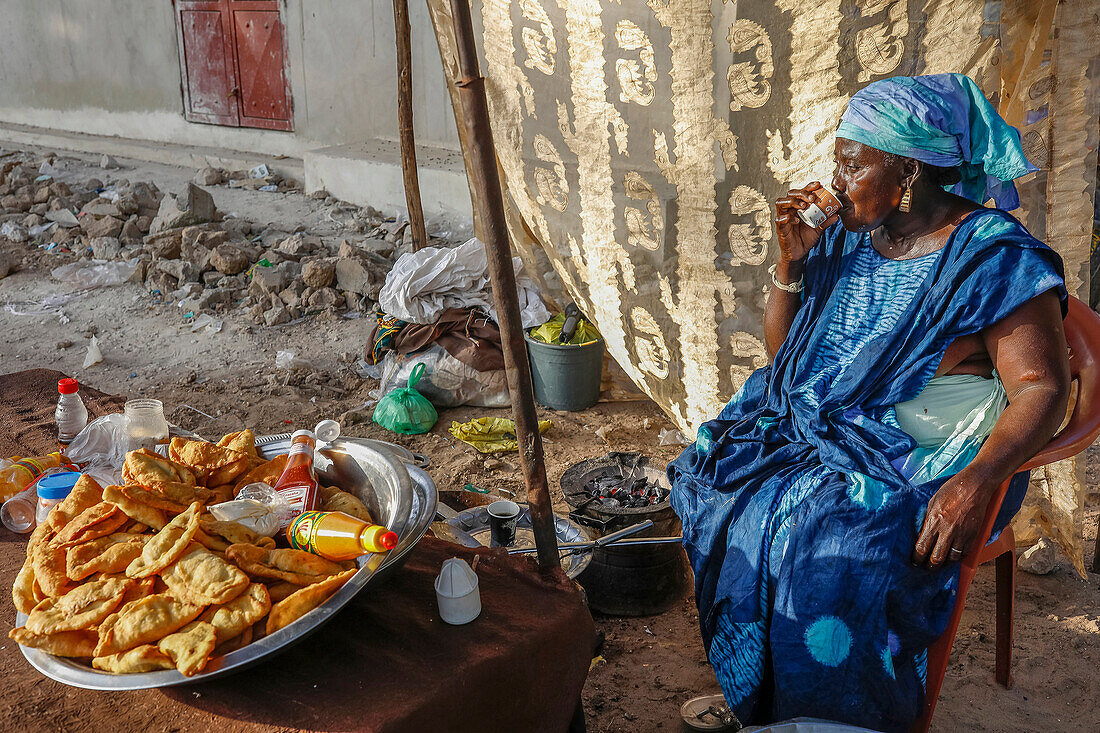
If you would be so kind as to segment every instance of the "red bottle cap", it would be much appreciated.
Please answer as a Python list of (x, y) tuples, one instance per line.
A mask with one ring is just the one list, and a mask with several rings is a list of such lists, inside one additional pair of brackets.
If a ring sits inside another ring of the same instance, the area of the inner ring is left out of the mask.
[(398, 536), (393, 531), (388, 531), (380, 536), (378, 541), (381, 546), (387, 550), (392, 549), (398, 545)]
[(79, 386), (77, 380), (70, 378), (66, 378), (58, 381), (58, 392), (61, 394), (74, 394), (78, 392)]

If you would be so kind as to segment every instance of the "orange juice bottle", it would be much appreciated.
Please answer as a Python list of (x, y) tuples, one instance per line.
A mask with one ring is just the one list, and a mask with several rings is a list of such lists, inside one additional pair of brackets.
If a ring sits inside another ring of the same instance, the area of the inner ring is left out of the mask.
[(0, 470), (0, 502), (17, 494), (23, 490), (48, 469), (55, 468), (69, 463), (60, 452), (54, 452), (45, 456), (20, 458), (16, 456), (11, 464)]
[(289, 502), (291, 510), (286, 521), (290, 522), (301, 513), (315, 510), (320, 506), (319, 485), (314, 468), (314, 452), (316, 441), (314, 434), (306, 429), (294, 432), (285, 468), (273, 487), (277, 491)]
[(299, 515), (288, 528), (286, 534), (292, 547), (309, 552), (334, 561), (353, 559), (369, 553), (378, 553), (390, 550), (398, 544), (398, 535), (382, 526), (368, 523), (342, 512), (330, 512), (310, 511)]

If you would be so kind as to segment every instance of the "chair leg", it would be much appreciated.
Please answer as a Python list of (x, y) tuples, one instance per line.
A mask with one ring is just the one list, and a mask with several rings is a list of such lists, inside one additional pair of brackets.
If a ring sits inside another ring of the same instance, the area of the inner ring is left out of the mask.
[(1012, 684), (1011, 673), (1014, 597), (1017, 559), (1014, 548), (1002, 554), (996, 560), (996, 660), (995, 675), (997, 682), (1007, 689)]

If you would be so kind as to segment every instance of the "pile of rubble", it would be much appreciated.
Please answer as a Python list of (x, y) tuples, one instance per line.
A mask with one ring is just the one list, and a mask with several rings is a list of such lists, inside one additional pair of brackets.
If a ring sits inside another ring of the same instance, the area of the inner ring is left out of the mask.
[[(312, 233), (302, 226), (291, 232), (279, 231), (238, 216), (227, 217), (217, 210), (212, 196), (198, 184), (296, 191), (297, 182), (274, 175), (264, 165), (250, 171), (225, 172), (215, 168), (202, 169), (181, 191), (163, 193), (152, 183), (115, 180), (106, 185), (95, 177), (72, 186), (54, 178), (54, 157), (36, 161), (24, 156), (0, 163), (0, 245), (6, 239), (24, 246), (23, 265), (29, 267), (44, 265), (41, 249), (55, 255), (101, 260), (124, 260), (136, 266), (131, 282), (143, 283), (159, 302), (177, 304), (188, 319), (240, 310), (258, 324), (281, 325), (311, 315), (352, 317), (372, 311), (395, 257), (411, 248), (411, 234), (405, 222), (387, 221), (371, 207), (361, 208), (337, 201), (323, 192), (310, 196), (327, 204), (326, 234)], [(0, 277), (8, 273), (0, 261)]]

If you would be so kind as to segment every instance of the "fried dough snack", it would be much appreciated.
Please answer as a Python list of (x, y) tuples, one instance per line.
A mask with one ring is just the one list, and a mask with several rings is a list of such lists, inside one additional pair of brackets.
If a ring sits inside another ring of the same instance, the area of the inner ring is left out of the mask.
[(185, 512), (178, 515), (146, 543), (140, 556), (133, 561), (126, 569), (127, 576), (134, 578), (146, 577), (157, 573), (177, 560), (184, 553), (198, 529), (200, 504), (196, 502)]
[(252, 544), (262, 547), (266, 546), (275, 547), (275, 542), (273, 538), (260, 535), (248, 528), (236, 522), (215, 520), (212, 516), (204, 515), (200, 520), (200, 529), (209, 535), (216, 535), (227, 540), (229, 545), (241, 543)]
[(99, 628), (99, 637), (94, 656), (101, 657), (123, 652), (138, 646), (157, 641), (188, 624), (202, 612), (204, 606), (186, 603), (166, 593), (148, 596), (127, 604), (118, 612), (108, 617)]
[(286, 466), (287, 460), (287, 454), (282, 454), (269, 461), (262, 463), (241, 476), (237, 480), (234, 487), (234, 495), (247, 485), (253, 483), (262, 482), (273, 486), (281, 475)]
[(113, 612), (120, 603), (131, 582), (123, 579), (110, 578), (81, 585), (60, 598), (47, 598), (37, 605), (28, 616), (25, 626), (32, 633), (46, 635), (60, 632), (82, 630), (95, 626)]
[(127, 516), (116, 506), (107, 502), (100, 502), (82, 512), (67, 523), (57, 534), (52, 543), (62, 548), (82, 543), (86, 541), (111, 534), (115, 532), (128, 522)]
[(28, 615), (41, 599), (37, 598), (34, 591), (35, 579), (31, 559), (28, 555), (13, 584), (12, 593), (13, 602), (18, 612)]
[(365, 504), (357, 497), (350, 493), (331, 487), (320, 487), (320, 492), (322, 499), (322, 511), (341, 511), (369, 523), (374, 523), (369, 511)]
[(200, 546), (193, 545), (186, 553), (162, 572), (160, 576), (174, 596), (188, 602), (201, 605), (224, 604), (241, 594), (250, 584), (248, 576), (238, 568)]
[(128, 453), (124, 463), (123, 476), (125, 483), (143, 485), (147, 485), (157, 483), (176, 482), (194, 486), (196, 482), (196, 478), (193, 472), (185, 466), (161, 456), (147, 449), (141, 449)]
[(28, 558), (31, 559), (34, 581), (46, 596), (62, 596), (73, 586), (66, 573), (66, 549), (54, 544), (55, 533), (49, 523), (43, 523), (34, 530), (28, 543)]
[(248, 455), (204, 441), (192, 440), (176, 437), (170, 443), (169, 454), (174, 460), (189, 467), (206, 485), (217, 486), (232, 482), (248, 469)]
[(203, 487), (193, 486), (178, 482), (155, 482), (144, 485), (128, 484), (120, 487), (123, 494), (132, 500), (163, 511), (175, 514), (183, 512), (193, 503), (197, 501), (205, 504), (214, 496), (213, 492)]
[(164, 511), (149, 506), (133, 499), (123, 493), (122, 487), (116, 486), (108, 486), (103, 491), (103, 499), (117, 507), (132, 520), (157, 530), (162, 529), (167, 523), (167, 518)]
[(255, 445), (255, 434), (249, 428), (241, 431), (228, 434), (218, 441), (217, 446), (245, 454), (250, 459), (255, 459), (260, 460)]
[(199, 620), (209, 623), (215, 628), (219, 644), (229, 641), (250, 629), (252, 625), (268, 614), (272, 605), (267, 589), (262, 583), (252, 583), (246, 591), (224, 605), (210, 606), (202, 615)]
[(318, 606), (330, 597), (355, 574), (356, 570), (347, 570), (322, 581), (308, 586), (292, 594), (272, 607), (267, 619), (266, 634), (269, 635), (287, 626)]
[(9, 633), (9, 638), (24, 646), (35, 648), (60, 657), (79, 658), (89, 658), (93, 656), (98, 637), (94, 631), (70, 631), (51, 634), (36, 634), (23, 627), (13, 629)]
[(268, 549), (246, 544), (234, 544), (226, 550), (227, 557), (238, 565), (245, 572), (254, 577), (278, 579), (301, 585), (309, 585), (326, 579), (344, 571), (344, 567), (333, 562), (307, 552), (293, 549)]
[(143, 645), (128, 651), (106, 656), (92, 658), (93, 667), (100, 670), (118, 674), (135, 673), (141, 673), (174, 668), (175, 665), (171, 658), (154, 645)]
[(100, 503), (103, 499), (103, 488), (90, 476), (82, 475), (77, 481), (70, 493), (50, 511), (47, 521), (58, 532), (74, 518), (86, 510)]
[(195, 621), (177, 632), (169, 635), (160, 640), (157, 645), (158, 649), (172, 659), (178, 671), (187, 676), (191, 676), (201, 671), (205, 666), (216, 645), (216, 631), (211, 624), (200, 621)]
[(140, 555), (149, 535), (122, 532), (103, 537), (68, 548), (66, 558), (66, 571), (69, 578), (74, 581), (80, 581), (97, 572), (108, 574), (123, 573), (128, 565)]

